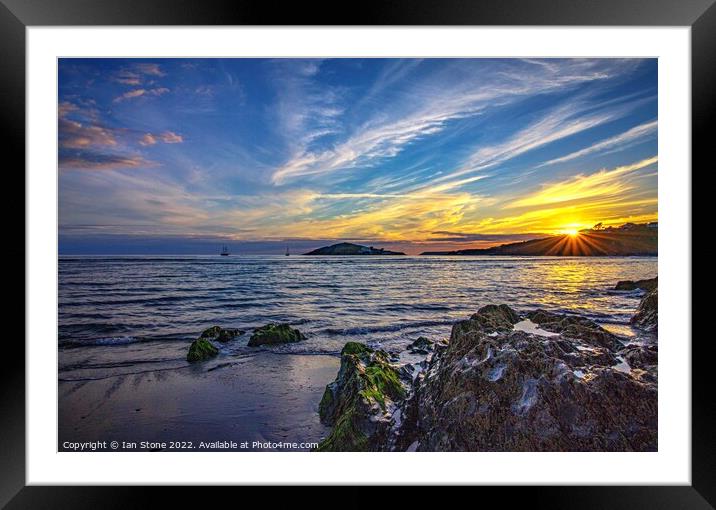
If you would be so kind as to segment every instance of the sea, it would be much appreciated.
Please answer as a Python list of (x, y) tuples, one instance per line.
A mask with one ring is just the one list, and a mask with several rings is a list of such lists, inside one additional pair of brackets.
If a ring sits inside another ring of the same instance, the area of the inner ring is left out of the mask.
[[(506, 304), (523, 313), (537, 308), (585, 316), (624, 336), (638, 335), (628, 324), (643, 291), (613, 291), (616, 281), (649, 278), (657, 276), (657, 257), (374, 256), (207, 256), (61, 256), (59, 260), (59, 381), (78, 381), (184, 367), (187, 347), (204, 329), (214, 325), (243, 329), (246, 333), (219, 347), (224, 355), (240, 356), (266, 349), (274, 353), (337, 355), (347, 341), (355, 341), (397, 352), (422, 335), (435, 340), (448, 338), (452, 323), (469, 316), (485, 304)], [(289, 323), (306, 335), (306, 341), (278, 346), (247, 347), (252, 329), (274, 322)]]

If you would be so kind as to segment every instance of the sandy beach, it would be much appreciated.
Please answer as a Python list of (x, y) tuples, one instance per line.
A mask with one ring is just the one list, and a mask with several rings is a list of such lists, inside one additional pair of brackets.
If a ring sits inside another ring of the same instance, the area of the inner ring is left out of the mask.
[[(238, 357), (221, 356), (205, 363), (109, 376), (100, 379), (75, 381), (59, 380), (60, 413), (58, 450), (69, 451), (77, 445), (66, 444), (98, 441), (169, 442), (189, 441), (195, 444), (222, 441), (248, 442), (248, 450), (284, 450), (293, 448), (256, 448), (255, 442), (317, 443), (329, 430), (319, 422), (318, 405), (327, 383), (334, 380), (340, 361), (336, 356), (280, 354), (262, 351), (255, 354)], [(137, 448), (122, 448), (118, 450), (140, 450), (139, 444)], [(206, 452), (223, 448), (206, 448)]]

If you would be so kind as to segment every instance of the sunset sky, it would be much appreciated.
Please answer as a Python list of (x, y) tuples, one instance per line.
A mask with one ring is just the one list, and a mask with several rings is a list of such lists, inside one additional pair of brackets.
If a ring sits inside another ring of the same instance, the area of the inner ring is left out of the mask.
[(343, 59), (321, 60), (271, 59), (61, 59), (59, 66), (59, 213), (60, 253), (216, 253), (224, 243), (235, 253), (281, 253), (289, 244), (295, 253), (344, 240), (416, 253), (424, 251), (490, 246), (593, 226), (657, 220), (657, 61), (653, 59), (542, 59)]

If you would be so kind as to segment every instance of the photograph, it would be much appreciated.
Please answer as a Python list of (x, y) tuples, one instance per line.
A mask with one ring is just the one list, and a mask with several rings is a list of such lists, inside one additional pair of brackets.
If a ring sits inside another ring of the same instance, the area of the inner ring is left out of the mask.
[(355, 58), (93, 58), (59, 57), (57, 61), (57, 337), (41, 347), (57, 356), (57, 452), (78, 452), (658, 452), (658, 172), (659, 58)]

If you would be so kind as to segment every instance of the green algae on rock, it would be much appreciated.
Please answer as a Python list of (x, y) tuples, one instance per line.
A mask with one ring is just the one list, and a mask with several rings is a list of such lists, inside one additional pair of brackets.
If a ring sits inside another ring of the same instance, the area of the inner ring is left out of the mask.
[(249, 339), (248, 346), (253, 346), (281, 344), (297, 342), (306, 338), (299, 330), (292, 328), (287, 324), (276, 324), (272, 323), (256, 329)]
[(200, 361), (208, 359), (218, 355), (218, 350), (207, 338), (198, 338), (192, 342), (192, 343), (187, 354), (187, 362), (193, 362)]
[(213, 339), (223, 343), (225, 343), (245, 333), (245, 331), (234, 328), (222, 328), (218, 326), (213, 326), (206, 329), (201, 333), (200, 338), (209, 339)]
[(381, 350), (375, 350), (356, 342), (348, 342), (341, 351), (341, 364), (336, 380), (327, 386), (319, 406), (319, 415), (323, 423), (334, 426), (331, 432), (317, 447), (316, 451), (378, 451), (387, 443), (388, 434), (393, 423), (392, 414), (396, 404), (406, 397), (406, 391), (400, 379), (398, 371), (389, 363), (389, 355)]

